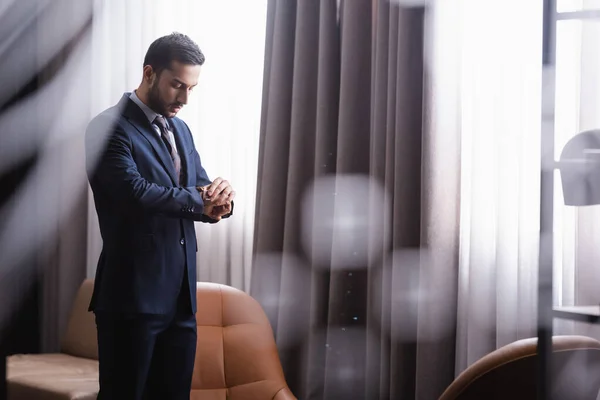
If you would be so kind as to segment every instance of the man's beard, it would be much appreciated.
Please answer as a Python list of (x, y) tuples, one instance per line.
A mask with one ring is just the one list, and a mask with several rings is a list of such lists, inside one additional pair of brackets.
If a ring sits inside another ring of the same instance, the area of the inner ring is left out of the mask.
[(148, 105), (152, 110), (161, 115), (165, 116), (167, 113), (167, 107), (164, 103), (160, 98), (160, 95), (157, 82), (154, 82), (150, 89), (148, 96), (148, 100), (149, 104)]

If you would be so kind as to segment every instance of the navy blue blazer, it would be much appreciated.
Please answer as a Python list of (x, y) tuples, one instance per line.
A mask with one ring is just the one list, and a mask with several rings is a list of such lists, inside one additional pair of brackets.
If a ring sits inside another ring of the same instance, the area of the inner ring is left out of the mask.
[(216, 222), (203, 215), (203, 201), (196, 188), (210, 183), (197, 152), (188, 126), (178, 118), (167, 119), (173, 130), (182, 166), (181, 186), (177, 184), (176, 174), (169, 152), (141, 109), (125, 93), (118, 104), (95, 117), (88, 126), (85, 137), (88, 179), (93, 192), (103, 245), (97, 268), (90, 311), (163, 314), (174, 311), (183, 280), (188, 279), (192, 312), (196, 311), (196, 259), (197, 245), (193, 221)]

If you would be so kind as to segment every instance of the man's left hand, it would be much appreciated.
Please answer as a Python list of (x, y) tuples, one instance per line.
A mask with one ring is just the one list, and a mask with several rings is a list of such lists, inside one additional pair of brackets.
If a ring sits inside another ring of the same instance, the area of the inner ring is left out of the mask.
[(218, 221), (222, 219), (222, 217), (226, 215), (231, 213), (232, 209), (232, 204), (233, 203), (229, 202), (225, 204), (218, 206), (213, 206), (208, 216), (213, 219)]

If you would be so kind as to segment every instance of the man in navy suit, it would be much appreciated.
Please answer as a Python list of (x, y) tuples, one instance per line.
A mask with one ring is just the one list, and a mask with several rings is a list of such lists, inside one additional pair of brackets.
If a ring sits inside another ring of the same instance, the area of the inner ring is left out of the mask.
[(194, 221), (213, 223), (232, 215), (234, 192), (228, 181), (219, 178), (211, 182), (203, 168), (189, 127), (175, 115), (187, 103), (190, 93), (197, 83), (204, 56), (196, 44), (187, 36), (176, 33), (158, 39), (149, 46), (144, 62), (142, 83), (135, 92), (125, 94), (117, 105), (103, 112), (91, 121), (86, 133), (86, 149), (88, 175), (93, 194), (104, 246), (98, 264), (90, 310), (95, 313), (98, 336), (100, 387), (99, 400), (129, 399), (145, 399), (178, 400), (189, 399), (196, 344), (196, 256), (197, 248)]

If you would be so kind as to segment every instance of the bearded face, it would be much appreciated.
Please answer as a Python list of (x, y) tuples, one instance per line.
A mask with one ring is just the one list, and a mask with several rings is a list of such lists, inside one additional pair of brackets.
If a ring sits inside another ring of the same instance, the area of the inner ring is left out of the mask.
[(174, 117), (188, 101), (189, 94), (197, 84), (200, 70), (200, 66), (196, 65), (184, 64), (173, 60), (170, 67), (162, 70), (157, 73), (152, 73), (152, 77), (148, 97), (148, 106), (156, 112), (168, 118)]

